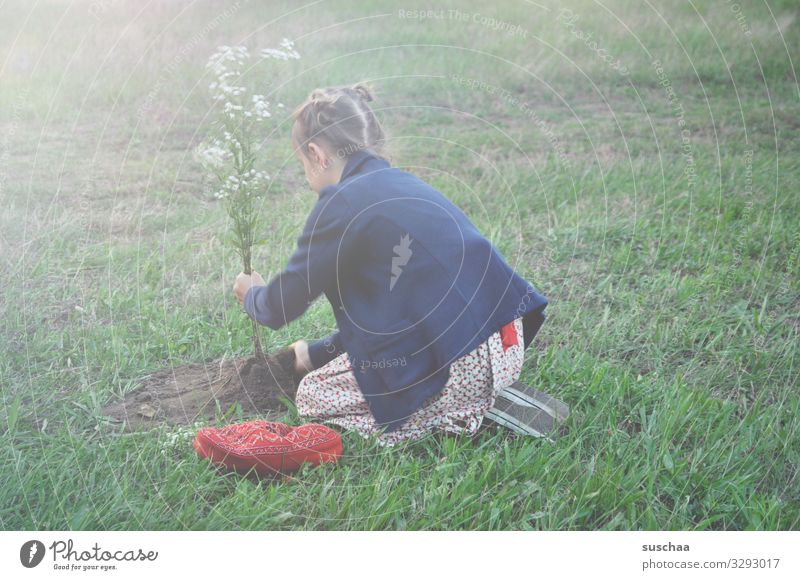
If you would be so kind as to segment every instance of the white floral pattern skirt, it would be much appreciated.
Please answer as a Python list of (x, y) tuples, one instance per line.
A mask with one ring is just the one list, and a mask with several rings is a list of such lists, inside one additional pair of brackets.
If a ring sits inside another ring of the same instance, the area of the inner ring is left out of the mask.
[(522, 318), (518, 318), (496, 332), (474, 350), (453, 362), (450, 367), (449, 379), (442, 391), (430, 398), (395, 431), (384, 434), (375, 421), (353, 373), (347, 353), (342, 354), (325, 365), (306, 374), (300, 383), (296, 396), (296, 406), (300, 415), (356, 431), (364, 437), (375, 436), (380, 444), (391, 446), (405, 439), (418, 439), (438, 429), (454, 433), (473, 435), (479, 428), (487, 411), (492, 407), (500, 391), (519, 379), (522, 366), (524, 351)]

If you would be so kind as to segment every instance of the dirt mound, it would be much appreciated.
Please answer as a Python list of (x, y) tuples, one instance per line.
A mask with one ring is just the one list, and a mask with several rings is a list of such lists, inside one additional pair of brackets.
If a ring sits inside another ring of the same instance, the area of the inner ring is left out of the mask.
[(290, 349), (284, 349), (260, 361), (254, 357), (219, 360), (178, 366), (157, 371), (144, 380), (142, 386), (121, 401), (110, 404), (104, 408), (104, 414), (111, 419), (125, 423), (125, 430), (138, 430), (162, 424), (175, 425), (190, 425), (198, 421), (206, 420), (213, 421), (218, 410), (224, 414), (233, 405), (239, 402), (245, 416), (281, 415), (286, 409), (283, 396), (293, 402), (300, 379), (294, 372), (294, 352)]

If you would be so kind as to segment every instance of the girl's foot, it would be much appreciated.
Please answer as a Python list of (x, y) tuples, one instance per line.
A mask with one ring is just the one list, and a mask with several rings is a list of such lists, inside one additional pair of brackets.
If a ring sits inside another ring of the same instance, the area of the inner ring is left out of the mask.
[(486, 413), (485, 418), (497, 424), (502, 425), (519, 434), (535, 437), (543, 437), (552, 442), (550, 435), (554, 434), (557, 424), (554, 418), (545, 411), (536, 407), (515, 403), (503, 398), (498, 397), (493, 407)]
[(505, 426), (518, 433), (536, 437), (544, 437), (552, 442), (551, 436), (562, 435), (565, 429), (563, 424), (570, 415), (569, 407), (562, 402), (523, 383), (518, 381), (503, 389), (495, 401), (494, 406), (486, 413), (486, 419)]
[(506, 399), (511, 402), (526, 406), (536, 407), (543, 410), (556, 420), (562, 422), (566, 420), (570, 414), (569, 407), (564, 403), (547, 394), (537, 390), (530, 386), (518, 381), (500, 391), (499, 396)]

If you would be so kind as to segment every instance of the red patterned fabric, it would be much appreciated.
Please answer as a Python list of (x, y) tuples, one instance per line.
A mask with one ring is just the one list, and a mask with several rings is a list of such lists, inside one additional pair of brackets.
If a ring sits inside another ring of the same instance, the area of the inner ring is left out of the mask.
[(511, 346), (515, 346), (519, 345), (518, 337), (514, 321), (512, 321), (507, 324), (501, 328), (500, 332), (502, 341), (502, 347), (504, 352)]
[(262, 420), (256, 420), (226, 426), (221, 428), (205, 427), (199, 430), (194, 441), (193, 445), (200, 457), (210, 459), (212, 463), (222, 464), (231, 469), (241, 472), (246, 472), (253, 468), (259, 473), (265, 475), (280, 473), (290, 473), (297, 470), (305, 462), (317, 465), (323, 462), (335, 462), (341, 455), (343, 450), (341, 438), (338, 432), (326, 426), (312, 423), (294, 427), (281, 423)]

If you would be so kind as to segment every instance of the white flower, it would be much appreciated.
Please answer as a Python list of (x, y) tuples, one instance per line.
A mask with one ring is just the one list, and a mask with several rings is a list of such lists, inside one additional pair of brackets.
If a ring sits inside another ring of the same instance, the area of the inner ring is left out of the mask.
[(227, 113), (228, 112), (242, 110), (244, 106), (238, 105), (237, 105), (229, 101), (227, 102), (226, 102), (224, 106), (223, 111)]
[(186, 426), (184, 427), (180, 427), (175, 431), (166, 433), (162, 446), (161, 452), (165, 455), (167, 451), (188, 445), (194, 437), (197, 430), (201, 425), (200, 423), (195, 423), (193, 427)]
[(275, 58), (280, 60), (299, 59), (300, 55), (294, 48), (293, 42), (285, 38), (281, 42), (280, 46), (281, 46), (283, 50), (279, 49), (262, 49), (261, 54), (263, 58)]
[(224, 166), (228, 159), (230, 154), (215, 141), (213, 144), (206, 146), (202, 144), (195, 148), (194, 153), (195, 160), (199, 162), (206, 168), (218, 168)]
[(218, 77), (222, 77), (228, 74), (228, 63), (233, 63), (239, 65), (243, 64), (250, 56), (247, 47), (243, 46), (229, 47), (231, 46), (220, 46), (214, 54), (210, 57), (206, 67), (211, 68)]
[(271, 116), (271, 114), (269, 111), (269, 107), (270, 103), (266, 101), (264, 95), (254, 94), (251, 99), (252, 103), (253, 111), (257, 117), (262, 118), (267, 118)]

